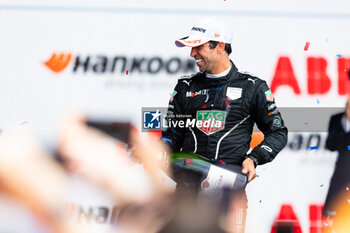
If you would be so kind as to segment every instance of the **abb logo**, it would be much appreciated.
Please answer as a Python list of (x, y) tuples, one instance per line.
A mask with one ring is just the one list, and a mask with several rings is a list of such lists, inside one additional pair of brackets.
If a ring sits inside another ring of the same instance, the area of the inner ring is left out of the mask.
[(60, 53), (59, 54), (53, 53), (50, 58), (50, 59), (44, 62), (45, 67), (46, 66), (54, 72), (58, 73), (65, 69), (69, 63), (72, 57), (72, 56), (69, 52), (68, 54)]
[[(307, 57), (307, 88), (308, 94), (323, 94), (327, 93), (330, 89), (331, 85), (331, 81), (326, 71), (327, 67), (327, 60), (322, 57)], [(275, 92), (278, 87), (281, 86), (286, 85), (291, 87), (295, 94), (300, 95), (301, 93), (296, 77), (294, 73), (292, 65), (289, 57), (279, 57), (276, 68), (275, 73), (270, 86), (272, 92)], [(349, 78), (348, 74), (350, 65), (350, 59), (338, 58), (337, 62), (338, 64), (338, 95), (346, 95), (350, 89)]]
[[(288, 204), (283, 204), (280, 209), (279, 213), (273, 223), (270, 233), (280, 233), (284, 232), (293, 233), (302, 233), (302, 229), (298, 218), (293, 209), (292, 205)], [(323, 223), (324, 221), (322, 214), (323, 205), (309, 204), (309, 222), (310, 224), (309, 229), (309, 233), (330, 233), (332, 229), (328, 226)]]

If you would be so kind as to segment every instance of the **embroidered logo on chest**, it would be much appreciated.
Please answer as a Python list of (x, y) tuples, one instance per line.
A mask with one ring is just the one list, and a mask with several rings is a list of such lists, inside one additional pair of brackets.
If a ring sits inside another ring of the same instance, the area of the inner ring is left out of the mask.
[(226, 92), (226, 96), (231, 100), (235, 100), (241, 98), (242, 94), (242, 88), (232, 87), (228, 87)]
[(186, 97), (194, 97), (200, 95), (207, 95), (209, 91), (209, 89), (202, 89), (204, 90), (194, 91), (196, 92), (188, 91), (186, 93)]
[(210, 111), (204, 110), (206, 111), (197, 111), (197, 115), (196, 118), (197, 122), (196, 124), (197, 128), (207, 135), (209, 135), (217, 132), (220, 130), (224, 129), (225, 124), (226, 112), (224, 111)]

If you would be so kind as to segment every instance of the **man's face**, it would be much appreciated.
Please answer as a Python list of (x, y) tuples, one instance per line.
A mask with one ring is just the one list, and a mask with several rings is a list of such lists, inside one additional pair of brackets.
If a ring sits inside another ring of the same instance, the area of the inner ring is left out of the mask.
[(191, 50), (190, 56), (193, 57), (196, 61), (196, 63), (199, 68), (201, 72), (206, 72), (210, 74), (212, 74), (213, 69), (216, 65), (217, 61), (217, 56), (216, 49), (210, 49), (209, 44), (209, 42), (206, 43), (200, 46), (194, 47)]

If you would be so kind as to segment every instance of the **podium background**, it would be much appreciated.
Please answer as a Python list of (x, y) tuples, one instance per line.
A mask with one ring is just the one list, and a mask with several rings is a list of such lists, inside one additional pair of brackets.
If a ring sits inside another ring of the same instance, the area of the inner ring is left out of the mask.
[[(4, 131), (19, 125), (27, 125), (33, 129), (47, 147), (54, 147), (56, 140), (58, 122), (66, 112), (79, 109), (93, 116), (104, 116), (116, 119), (131, 119), (136, 126), (141, 127), (141, 107), (166, 107), (174, 86), (181, 75), (193, 73), (198, 70), (189, 57), (190, 48), (175, 48), (174, 40), (187, 35), (194, 21), (202, 17), (214, 15), (225, 19), (232, 28), (234, 35), (231, 58), (241, 72), (246, 71), (271, 83), (280, 57), (289, 57), (301, 94), (296, 94), (290, 86), (279, 86), (274, 93), (278, 107), (308, 107), (323, 108), (344, 106), (346, 97), (338, 92), (338, 63), (340, 59), (350, 59), (350, 2), (343, 0), (333, 1), (317, 0), (302, 1), (260, 0), (239, 1), (229, 0), (215, 1), (203, 0), (183, 1), (130, 0), (126, 1), (85, 1), (2, 0), (0, 4), (0, 27), (1, 31), (0, 48), (0, 129)], [(309, 206), (313, 204), (322, 205), (325, 199), (334, 165), (336, 154), (324, 150), (325, 132), (290, 132), (288, 145), (273, 162), (258, 168), (259, 177), (248, 185), (249, 206), (246, 233), (257, 232), (268, 233), (283, 204), (291, 204), (304, 233), (309, 232), (310, 226), (322, 226), (316, 221), (310, 221)], [(308, 89), (308, 73), (307, 60), (311, 57), (322, 58), (327, 62), (326, 72), (331, 82), (330, 89), (321, 94), (309, 94)], [(71, 202), (83, 206), (92, 206), (97, 210), (101, 204), (112, 207), (114, 205), (96, 194), (82, 202), (85, 192)], [(44, 64), (54, 53), (63, 55), (61, 61), (49, 67)], [(310, 134), (318, 134), (321, 138), (318, 150), (308, 150), (306, 141), (312, 136), (310, 147), (316, 145), (316, 138)], [(299, 150), (289, 146), (298, 135), (304, 138)], [(304, 51), (304, 45), (308, 40), (310, 44), (308, 51)], [(90, 223), (105, 228), (108, 223)], [(121, 56), (126, 61), (124, 70)], [(53, 68), (62, 69), (54, 73)], [(66, 66), (61, 64), (66, 59)]]

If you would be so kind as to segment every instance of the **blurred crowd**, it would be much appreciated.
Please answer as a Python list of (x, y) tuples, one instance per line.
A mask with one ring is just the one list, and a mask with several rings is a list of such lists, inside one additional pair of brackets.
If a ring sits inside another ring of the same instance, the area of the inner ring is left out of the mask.
[[(13, 233), (92, 233), (96, 232), (121, 233), (180, 233), (184, 232), (195, 233), (213, 233), (218, 232), (235, 233), (234, 212), (233, 203), (227, 203), (225, 214), (211, 199), (204, 196), (199, 197), (197, 193), (175, 192), (176, 183), (167, 156), (168, 152), (166, 146), (158, 138), (139, 133), (136, 128), (131, 130), (128, 145), (95, 128), (88, 126), (83, 115), (70, 115), (63, 120), (60, 126), (58, 146), (55, 151), (46, 151), (40, 142), (28, 128), (23, 126), (13, 130), (0, 132), (0, 232)], [(77, 187), (72, 183), (73, 177), (79, 177), (80, 182), (88, 182), (112, 197), (118, 207), (117, 220), (104, 230), (76, 220), (65, 206), (69, 196)], [(348, 233), (350, 214), (348, 206), (343, 203), (336, 206), (337, 214), (332, 220), (333, 229), (332, 233)], [(348, 199), (345, 191), (338, 196), (339, 200)]]
[(216, 211), (215, 205), (209, 201), (199, 200), (195, 194), (175, 194), (175, 183), (172, 179), (172, 172), (165, 156), (167, 149), (161, 141), (148, 135), (141, 135), (137, 129), (132, 129), (130, 136), (130, 145), (121, 142), (99, 130), (88, 126), (83, 115), (71, 115), (62, 121), (60, 126), (59, 139), (56, 151), (47, 151), (27, 127), (22, 126), (15, 130), (1, 132), (0, 140), (0, 232), (14, 233), (47, 232), (60, 233), (101, 232), (101, 229), (92, 228), (89, 224), (79, 224), (64, 207), (72, 187), (71, 183), (72, 177), (78, 176), (82, 181), (91, 183), (110, 195), (118, 206), (118, 217), (116, 222), (109, 228), (108, 232), (124, 233), (153, 232), (230, 232), (230, 214), (222, 216)]

